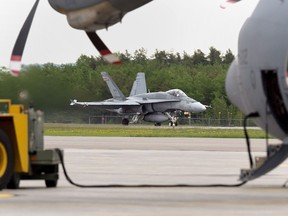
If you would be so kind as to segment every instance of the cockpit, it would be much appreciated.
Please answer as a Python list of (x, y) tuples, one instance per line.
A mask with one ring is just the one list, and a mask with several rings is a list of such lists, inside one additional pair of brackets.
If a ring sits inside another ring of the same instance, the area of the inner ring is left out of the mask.
[(178, 89), (172, 89), (165, 92), (173, 96), (178, 97), (188, 97), (182, 90)]

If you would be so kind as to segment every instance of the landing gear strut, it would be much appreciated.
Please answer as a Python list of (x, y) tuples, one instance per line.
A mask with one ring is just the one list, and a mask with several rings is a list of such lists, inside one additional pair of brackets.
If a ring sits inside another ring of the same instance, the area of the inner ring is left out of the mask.
[(170, 121), (169, 122), (169, 126), (176, 127), (178, 125), (177, 120), (178, 119), (177, 116), (173, 115), (171, 115), (171, 114), (167, 112), (166, 115), (169, 117)]

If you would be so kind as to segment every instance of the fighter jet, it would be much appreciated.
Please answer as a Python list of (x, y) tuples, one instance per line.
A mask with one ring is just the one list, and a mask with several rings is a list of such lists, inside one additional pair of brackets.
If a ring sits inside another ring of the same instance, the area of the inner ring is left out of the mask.
[(141, 120), (148, 122), (153, 122), (156, 126), (160, 126), (162, 122), (169, 121), (169, 125), (174, 127), (177, 126), (177, 120), (180, 113), (185, 112), (199, 113), (205, 111), (207, 106), (189, 97), (180, 89), (172, 89), (165, 92), (147, 92), (145, 77), (145, 74), (141, 72), (138, 73), (131, 90), (129, 98), (124, 96), (124, 95), (106, 71), (101, 73), (103, 79), (107, 84), (113, 98), (98, 102), (79, 102), (75, 99), (71, 100), (71, 105), (94, 106), (118, 113), (123, 116), (122, 123), (124, 125), (129, 125), (129, 117), (132, 117), (132, 123), (135, 123)]
[(287, 41), (288, 35), (288, 0), (260, 0), (257, 5), (254, 11), (244, 24), (240, 32), (238, 42), (238, 55), (230, 67), (226, 79), (226, 91), (230, 100), (246, 115), (246, 119), (251, 118), (255, 123), (269, 134), (281, 140), (283, 144), (275, 145), (269, 145), (267, 140), (267, 155), (264, 157), (257, 157), (254, 161), (251, 155), (249, 138), (247, 140), (247, 147), (249, 155), (250, 165), (250, 169), (245, 169), (241, 171), (240, 180), (247, 181), (260, 177), (273, 169), (287, 158), (288, 154), (288, 72), (288, 45)]

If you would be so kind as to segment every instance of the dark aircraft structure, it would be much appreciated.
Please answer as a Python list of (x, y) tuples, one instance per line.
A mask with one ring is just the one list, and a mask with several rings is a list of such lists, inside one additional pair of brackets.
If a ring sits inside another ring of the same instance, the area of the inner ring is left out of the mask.
[(260, 177), (276, 167), (286, 159), (288, 155), (288, 65), (288, 45), (287, 41), (288, 35), (288, 2), (284, 0), (260, 0), (250, 17), (246, 20), (240, 32), (238, 42), (238, 55), (230, 67), (226, 79), (226, 91), (230, 100), (246, 115), (246, 119), (250, 118), (267, 133), (280, 140), (282, 143), (278, 145), (271, 145), (267, 142), (267, 151), (266, 156), (253, 159), (251, 155), (249, 138), (247, 141), (247, 147), (249, 155), (250, 165), (250, 169), (242, 170), (240, 180), (247, 181)]
[[(75, 0), (71, 1), (63, 0), (48, 0), (49, 4), (58, 12), (66, 15), (69, 25), (76, 29), (83, 30), (104, 59), (108, 62), (114, 64), (120, 64), (121, 62), (117, 55), (113, 54), (103, 42), (96, 32), (98, 30), (107, 28), (121, 21), (125, 14), (148, 3), (153, 0)], [(36, 10), (40, 0), (36, 0), (36, 1), (29, 14), (19, 34), (13, 49), (11, 57), (11, 63), (10, 67), (12, 75), (19, 76), (21, 67), (21, 61), (25, 45)]]

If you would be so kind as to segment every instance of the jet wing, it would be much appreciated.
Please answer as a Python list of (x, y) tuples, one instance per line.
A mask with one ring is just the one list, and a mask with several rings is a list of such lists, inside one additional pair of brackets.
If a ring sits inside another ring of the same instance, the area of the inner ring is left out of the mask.
[(103, 108), (108, 108), (112, 109), (119, 108), (125, 106), (139, 106), (143, 104), (153, 104), (157, 103), (174, 102), (178, 102), (181, 100), (179, 99), (156, 99), (138, 98), (132, 98), (134, 99), (126, 100), (110, 100), (95, 102), (79, 102), (76, 100), (71, 100), (70, 106), (74, 105), (91, 106), (95, 106)]
[(72, 100), (70, 104), (70, 105), (74, 105), (91, 106), (96, 106), (104, 108), (119, 108), (123, 106), (137, 106), (141, 105), (139, 103), (135, 101), (128, 100), (120, 101), (122, 100), (117, 101), (117, 100), (112, 101), (108, 101), (92, 102), (79, 102), (76, 100)]

